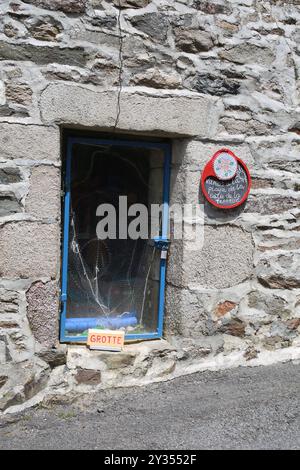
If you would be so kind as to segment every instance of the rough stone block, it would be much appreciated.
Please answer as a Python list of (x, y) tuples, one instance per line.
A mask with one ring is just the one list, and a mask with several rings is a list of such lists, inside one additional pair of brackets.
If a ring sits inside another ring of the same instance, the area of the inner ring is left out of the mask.
[(20, 171), (20, 169), (16, 167), (5, 167), (0, 169), (0, 184), (4, 184), (4, 185), (8, 184), (17, 183), (21, 181), (22, 177)]
[(268, 66), (272, 64), (275, 58), (275, 56), (271, 49), (244, 42), (244, 43), (231, 47), (226, 50), (222, 50), (219, 54), (220, 58), (239, 64), (250, 64), (252, 63), (264, 66)]
[(93, 385), (98, 385), (101, 381), (101, 372), (87, 369), (79, 369), (75, 375), (75, 379), (78, 384)]
[(37, 64), (42, 65), (54, 63), (68, 64), (78, 66), (78, 65), (85, 66), (87, 59), (87, 52), (81, 47), (55, 47), (57, 46), (49, 47), (27, 44), (16, 44), (0, 41), (0, 60), (21, 61), (31, 61)]
[(53, 224), (44, 224), (25, 222), (19, 222), (17, 223), (8, 223), (0, 227), (0, 250), (1, 254), (0, 261), (0, 276), (8, 278), (29, 278), (50, 277), (54, 278), (57, 276), (60, 251), (59, 240), (59, 229), (57, 225)]
[(175, 41), (176, 47), (184, 52), (189, 53), (197, 53), (207, 51), (213, 48), (213, 42), (210, 34), (204, 31), (192, 30), (187, 30), (179, 28), (175, 30)]
[(0, 217), (5, 216), (7, 216), (16, 213), (22, 212), (23, 210), (22, 206), (19, 201), (16, 197), (14, 193), (10, 192), (0, 192)]
[(59, 159), (60, 155), (60, 138), (59, 129), (51, 127), (32, 125), (27, 125), (11, 123), (0, 123), (0, 159), (13, 159), (17, 160), (21, 159), (32, 160), (49, 160), (54, 161)]
[(26, 294), (27, 302), (28, 306), (27, 311), (27, 315), (32, 332), (36, 340), (41, 344), (48, 347), (54, 347), (58, 341), (58, 326), (59, 304), (59, 292), (57, 283), (53, 282), (44, 283), (39, 280), (30, 287)]
[(23, 84), (9, 83), (6, 87), (6, 97), (8, 102), (11, 102), (23, 105), (29, 105), (32, 101), (32, 90), (27, 84)]
[(185, 337), (197, 337), (209, 334), (209, 326), (208, 322), (210, 313), (213, 309), (213, 300), (210, 294), (207, 294), (196, 292), (181, 288), (175, 288), (172, 286), (168, 286), (166, 293), (166, 319), (165, 324), (166, 332), (179, 335)]
[(259, 310), (265, 312), (270, 315), (282, 317), (287, 316), (291, 314), (291, 310), (289, 309), (288, 302), (283, 298), (277, 295), (272, 292), (269, 294), (264, 291), (260, 291), (256, 290), (249, 293), (248, 298), (248, 308)]
[(200, 93), (208, 94), (216, 96), (233, 95), (238, 95), (242, 82), (234, 78), (228, 78), (219, 74), (215, 75), (210, 73), (198, 73), (195, 77), (192, 83), (192, 89), (197, 91)]
[(0, 337), (0, 360), (0, 364), (5, 364), (7, 361), (7, 346), (5, 341), (3, 340), (5, 339), (1, 339), (3, 337)]
[(299, 207), (300, 199), (292, 196), (288, 196), (275, 194), (269, 195), (264, 194), (258, 195), (249, 197), (245, 210), (246, 212), (253, 213), (259, 213), (263, 215), (268, 214), (279, 214), (293, 209)]
[(219, 3), (214, 3), (210, 1), (200, 0), (194, 0), (192, 4), (193, 8), (194, 8), (207, 14), (215, 15), (218, 14), (223, 14), (230, 15), (232, 11), (232, 9), (230, 6), (230, 2), (224, 1), (223, 1)]
[(4, 386), (8, 379), (8, 377), (3, 375), (1, 375), (0, 378), (0, 389)]
[(49, 16), (44, 16), (46, 17), (38, 18), (30, 17), (28, 21), (25, 21), (25, 25), (30, 32), (33, 38), (43, 41), (56, 41), (57, 37), (62, 31), (62, 24), (54, 19), (53, 17)]
[(213, 227), (205, 225), (204, 234), (204, 241), (203, 248), (198, 251), (193, 251), (185, 250), (183, 264), (183, 285), (196, 284), (194, 285), (211, 288), (225, 288), (239, 284), (248, 279), (253, 273), (253, 247), (251, 234), (246, 232), (239, 228), (227, 225)]
[(60, 345), (60, 348), (43, 349), (38, 353), (38, 357), (48, 364), (51, 368), (52, 369), (63, 365), (66, 364), (67, 354), (67, 349), (65, 345)]
[(224, 333), (228, 335), (239, 337), (244, 337), (245, 333), (246, 323), (238, 319), (233, 319), (228, 322), (224, 323), (218, 330), (220, 332)]
[(60, 170), (52, 166), (43, 166), (34, 167), (30, 179), (30, 188), (25, 204), (25, 210), (39, 219), (53, 218), (56, 219), (59, 217), (60, 205)]
[(111, 353), (103, 353), (102, 358), (103, 361), (106, 365), (109, 370), (120, 369), (133, 365), (135, 360), (136, 356), (135, 354), (125, 353), (117, 353), (119, 354)]
[(300, 263), (300, 253), (289, 253), (287, 254), (282, 254), (270, 256), (265, 258), (263, 256), (259, 261), (256, 270), (257, 276), (259, 281), (262, 285), (271, 289), (300, 289), (300, 273), (299, 269)]
[(22, 0), (26, 3), (39, 7), (51, 10), (59, 10), (68, 13), (74, 14), (82, 13), (86, 10), (87, 0)]
[[(192, 95), (188, 96), (172, 95), (154, 95), (125, 92), (121, 93), (121, 111), (117, 128), (121, 130), (147, 132), (175, 135), (201, 135), (207, 137), (214, 124), (218, 119), (218, 109), (211, 98)], [(42, 117), (45, 122), (67, 123), (106, 129), (114, 128), (117, 114), (117, 93), (113, 91), (103, 92), (97, 92), (91, 89), (81, 86), (61, 84), (51, 84), (44, 91), (41, 98), (41, 107)]]
[(126, 8), (141, 8), (145, 7), (149, 4), (151, 0), (113, 0), (113, 4), (117, 7)]
[(142, 15), (135, 16), (131, 18), (131, 24), (136, 28), (144, 33), (148, 35), (154, 40), (161, 42), (164, 42), (167, 38), (167, 34), (169, 25), (169, 21), (167, 16), (163, 14), (149, 12)]
[[(101, 351), (91, 351), (85, 347), (79, 347), (74, 346), (68, 348), (67, 364), (70, 369), (78, 368), (83, 369), (104, 370), (112, 370), (123, 369), (132, 365), (134, 362), (137, 353), (134, 350), (133, 352), (124, 350), (123, 352), (117, 353), (112, 353)], [(127, 349), (127, 345), (125, 348)]]
[(218, 318), (222, 317), (236, 308), (237, 304), (234, 302), (226, 300), (226, 301), (219, 303), (216, 308), (214, 312), (214, 315)]
[(181, 84), (181, 80), (179, 75), (175, 74), (173, 71), (169, 73), (165, 73), (158, 70), (154, 68), (155, 69), (150, 69), (145, 72), (140, 73), (135, 75), (131, 81), (134, 84), (140, 86), (146, 86), (151, 88), (164, 89), (173, 89), (180, 88)]
[(17, 292), (8, 290), (3, 288), (0, 288), (0, 314), (4, 314), (9, 313), (9, 314), (18, 312), (19, 300), (19, 296)]

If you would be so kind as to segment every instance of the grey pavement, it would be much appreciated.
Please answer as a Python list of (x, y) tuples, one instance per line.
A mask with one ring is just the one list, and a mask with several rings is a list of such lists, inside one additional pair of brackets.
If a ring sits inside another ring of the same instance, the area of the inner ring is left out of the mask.
[(144, 449), (155, 450), (178, 449), (182, 450), (199, 449), (300, 449), (300, 366), (287, 363), (273, 366), (252, 368), (240, 368), (219, 372), (203, 372), (179, 378), (172, 381), (137, 388), (117, 389), (98, 393), (93, 398), (70, 405), (60, 406), (56, 405), (48, 409), (42, 407), (14, 416), (0, 420), (0, 449), (104, 449), (108, 450), (125, 449)]

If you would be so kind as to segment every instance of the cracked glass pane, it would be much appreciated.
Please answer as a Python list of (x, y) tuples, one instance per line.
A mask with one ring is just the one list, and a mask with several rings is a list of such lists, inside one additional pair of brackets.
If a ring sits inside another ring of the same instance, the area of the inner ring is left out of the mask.
[[(88, 328), (98, 328), (123, 329), (130, 334), (152, 333), (157, 331), (159, 291), (160, 251), (153, 246), (152, 238), (160, 234), (161, 220), (159, 212), (151, 218), (151, 204), (162, 205), (163, 171), (163, 154), (159, 151), (114, 146), (106, 147), (78, 144), (73, 147), (71, 174), (71, 194), (68, 263), (68, 277), (66, 335), (79, 336), (87, 333)], [(103, 222), (108, 213), (99, 211), (99, 207), (108, 203), (115, 213), (116, 225), (110, 227), (109, 238), (99, 237), (99, 223)], [(144, 215), (142, 228), (135, 221), (140, 212), (124, 212), (119, 203), (120, 197), (127, 197), (128, 208), (134, 208), (136, 204), (143, 204), (148, 210)], [(124, 237), (132, 223), (135, 228), (144, 230), (144, 239)], [(155, 218), (155, 224), (151, 234), (151, 223)], [(113, 231), (116, 236), (111, 238)]]

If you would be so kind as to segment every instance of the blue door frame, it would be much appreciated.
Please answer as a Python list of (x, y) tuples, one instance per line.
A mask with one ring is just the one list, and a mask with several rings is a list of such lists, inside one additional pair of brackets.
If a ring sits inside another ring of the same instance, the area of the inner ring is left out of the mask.
[[(62, 265), (61, 301), (62, 307), (60, 323), (60, 342), (71, 342), (82, 343), (86, 342), (86, 336), (66, 336), (66, 332), (65, 328), (66, 324), (67, 298), (68, 264), (69, 234), (71, 191), (71, 164), (74, 144), (110, 146), (128, 147), (146, 149), (157, 149), (162, 151), (164, 155), (163, 197), (162, 226), (162, 231), (161, 236), (155, 238), (154, 242), (158, 249), (164, 249), (168, 248), (169, 202), (170, 172), (171, 164), (171, 145), (167, 143), (149, 142), (129, 140), (115, 140), (91, 138), (67, 137), (67, 144), (66, 172), (65, 185), (64, 210), (63, 244)], [(160, 262), (160, 273), (157, 332), (142, 334), (126, 334), (125, 340), (129, 341), (134, 340), (148, 340), (161, 338), (163, 334), (164, 308), (165, 300), (166, 267), (167, 261), (165, 257), (161, 257)]]

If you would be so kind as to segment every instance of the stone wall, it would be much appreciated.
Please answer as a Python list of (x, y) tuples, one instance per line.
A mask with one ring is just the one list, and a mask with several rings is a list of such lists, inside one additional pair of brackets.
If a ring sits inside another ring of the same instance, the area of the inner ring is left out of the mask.
[[(60, 265), (60, 236), (61, 126), (71, 127), (168, 137), (173, 143), (171, 202), (198, 202), (200, 173), (205, 164), (220, 147), (227, 146), (248, 164), (253, 178), (253, 188), (246, 206), (226, 213), (205, 205), (205, 241), (203, 249), (193, 254), (185, 242), (173, 242), (169, 258), (165, 334), (172, 346), (165, 355), (157, 345), (147, 357), (149, 366), (145, 374), (158, 379), (185, 368), (177, 365), (189, 361), (204, 368), (238, 354), (239, 360), (228, 359), (229, 365), (248, 364), (275, 351), (275, 359), (294, 357), (299, 343), (300, 321), (300, 222), (299, 197), (300, 181), (299, 142), (300, 0), (212, 0), (1, 0), (0, 8), (0, 410), (31, 400), (45, 390), (70, 390), (90, 378), (89, 386), (101, 383), (100, 375), (87, 372), (93, 361), (90, 356), (75, 366), (76, 349), (59, 347), (58, 340)], [(129, 351), (117, 366), (101, 362), (101, 368), (126, 368), (126, 385), (132, 375), (139, 384), (141, 362)], [(161, 370), (162, 357), (166, 358), (166, 369)], [(120, 116), (116, 122), (120, 90)]]

